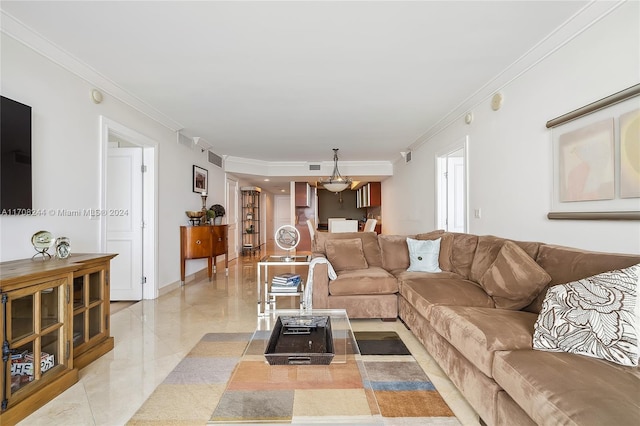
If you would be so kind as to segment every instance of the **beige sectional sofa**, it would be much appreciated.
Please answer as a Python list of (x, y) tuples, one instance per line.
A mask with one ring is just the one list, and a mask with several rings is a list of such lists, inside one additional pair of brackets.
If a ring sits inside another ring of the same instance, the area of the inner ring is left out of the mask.
[[(540, 346), (554, 339), (558, 328), (548, 331), (550, 318), (557, 314), (550, 299), (543, 304), (547, 292), (561, 294), (565, 284), (608, 271), (628, 268), (640, 263), (640, 256), (592, 252), (535, 242), (512, 241), (497, 237), (434, 231), (408, 237), (439, 242), (439, 272), (407, 272), (410, 264), (407, 236), (383, 235), (372, 233), (317, 234), (313, 244), (314, 256), (325, 256), (336, 271), (338, 279), (328, 280), (327, 264), (317, 264), (313, 272), (313, 308), (345, 308), (351, 318), (400, 318), (422, 343), (486, 424), (493, 425), (633, 425), (640, 423), (640, 372), (638, 368), (580, 354), (533, 349), (534, 329)], [(628, 286), (637, 292), (637, 268), (632, 268), (636, 282)]]

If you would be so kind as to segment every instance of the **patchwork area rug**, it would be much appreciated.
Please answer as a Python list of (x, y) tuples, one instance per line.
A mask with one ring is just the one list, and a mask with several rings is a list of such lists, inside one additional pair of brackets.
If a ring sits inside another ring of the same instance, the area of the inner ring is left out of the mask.
[[(322, 366), (269, 366), (264, 360), (241, 358), (252, 333), (208, 333), (201, 340), (156, 389), (134, 416), (129, 420), (128, 425), (151, 425), (233, 424), (252, 423), (247, 418), (262, 418), (252, 422), (287, 423), (310, 423), (326, 421), (330, 415), (332, 423), (369, 424), (387, 425), (460, 424), (453, 414), (420, 366), (411, 355), (364, 355), (339, 366), (340, 376), (338, 389), (324, 389), (322, 379), (311, 382), (305, 376), (305, 368)], [(256, 378), (266, 374), (280, 378), (275, 389), (265, 389)], [(355, 371), (364, 371), (365, 383)], [(335, 387), (336, 381), (332, 377), (330, 386)], [(370, 335), (370, 339), (385, 337)], [(394, 336), (386, 336), (392, 341)]]
[(134, 425), (205, 425), (224, 391), (233, 371), (243, 354), (252, 333), (210, 333), (205, 335), (154, 391), (127, 424)]

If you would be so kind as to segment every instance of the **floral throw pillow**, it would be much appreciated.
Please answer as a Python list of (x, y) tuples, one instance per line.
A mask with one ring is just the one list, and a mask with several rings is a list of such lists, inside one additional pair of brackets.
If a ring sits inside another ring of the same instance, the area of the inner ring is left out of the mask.
[(637, 290), (640, 278), (640, 263), (629, 268), (607, 272), (570, 283), (551, 287), (548, 291), (544, 300), (542, 309), (534, 327), (533, 344), (534, 349), (556, 352), (566, 352), (585, 355), (606, 360), (627, 366), (637, 366), (639, 357), (638, 342), (638, 321)]

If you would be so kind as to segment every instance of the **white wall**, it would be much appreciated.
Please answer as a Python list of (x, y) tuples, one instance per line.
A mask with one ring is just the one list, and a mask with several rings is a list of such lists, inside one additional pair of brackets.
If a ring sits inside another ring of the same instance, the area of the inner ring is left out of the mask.
[[(640, 74), (639, 2), (630, 2), (622, 6), (501, 89), (504, 96), (503, 108), (493, 112), (488, 98), (473, 108), (474, 120), (470, 126), (460, 117), (412, 153), (412, 161), (407, 164), (399, 160), (395, 165), (393, 177), (382, 182), (384, 233), (411, 233), (427, 231), (435, 228), (435, 157), (446, 146), (469, 136), (469, 190), (470, 232), (479, 235), (490, 234), (521, 240), (540, 241), (594, 250), (640, 254), (640, 221), (550, 221), (545, 217), (551, 209), (552, 167), (551, 130), (544, 128), (548, 120), (638, 83)], [(483, 216), (476, 220), (471, 213), (479, 207)]]
[[(208, 206), (215, 203), (224, 204), (225, 178), (221, 169), (209, 163), (199, 149), (192, 150), (177, 144), (175, 132), (106, 93), (101, 104), (93, 104), (89, 96), (92, 85), (12, 38), (2, 34), (0, 39), (2, 48), (2, 95), (32, 106), (33, 208), (48, 211), (100, 208), (101, 165), (100, 116), (104, 116), (144, 135), (158, 143), (158, 220), (159, 288), (179, 280), (179, 226), (188, 224), (184, 210), (195, 210), (201, 207), (200, 197), (192, 191), (192, 164), (209, 170), (209, 191)], [(31, 257), (35, 252), (30, 242), (32, 234), (40, 230), (48, 230), (56, 236), (68, 236), (71, 241), (72, 252), (99, 252), (99, 221), (84, 217), (64, 217), (49, 214), (35, 217), (19, 216), (0, 216), (0, 261)], [(187, 261), (187, 275), (206, 267), (206, 260)]]

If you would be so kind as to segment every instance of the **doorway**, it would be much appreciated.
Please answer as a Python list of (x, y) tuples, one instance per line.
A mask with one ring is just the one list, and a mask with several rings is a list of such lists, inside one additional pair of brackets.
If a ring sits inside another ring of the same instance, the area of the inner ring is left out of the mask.
[(449, 232), (457, 232), (464, 233), (468, 231), (467, 193), (467, 145), (468, 137), (463, 140), (451, 146), (443, 153), (437, 156), (437, 164), (436, 168), (437, 174), (437, 198), (436, 202), (437, 206), (437, 225), (438, 229), (443, 229)]
[(274, 239), (273, 233), (283, 225), (293, 225), (291, 212), (292, 208), (292, 200), (290, 195), (275, 195), (273, 198), (273, 205), (274, 203), (273, 212), (274, 224), (272, 232), (267, 236), (267, 241)]
[(111, 261), (110, 274), (110, 292), (112, 301), (151, 299), (158, 297), (157, 270), (157, 260), (158, 256), (156, 240), (157, 204), (156, 184), (157, 180), (157, 143), (135, 131), (101, 116), (102, 162), (101, 190), (100, 201), (102, 214), (95, 219), (100, 221), (100, 246), (103, 252), (119, 254)]

